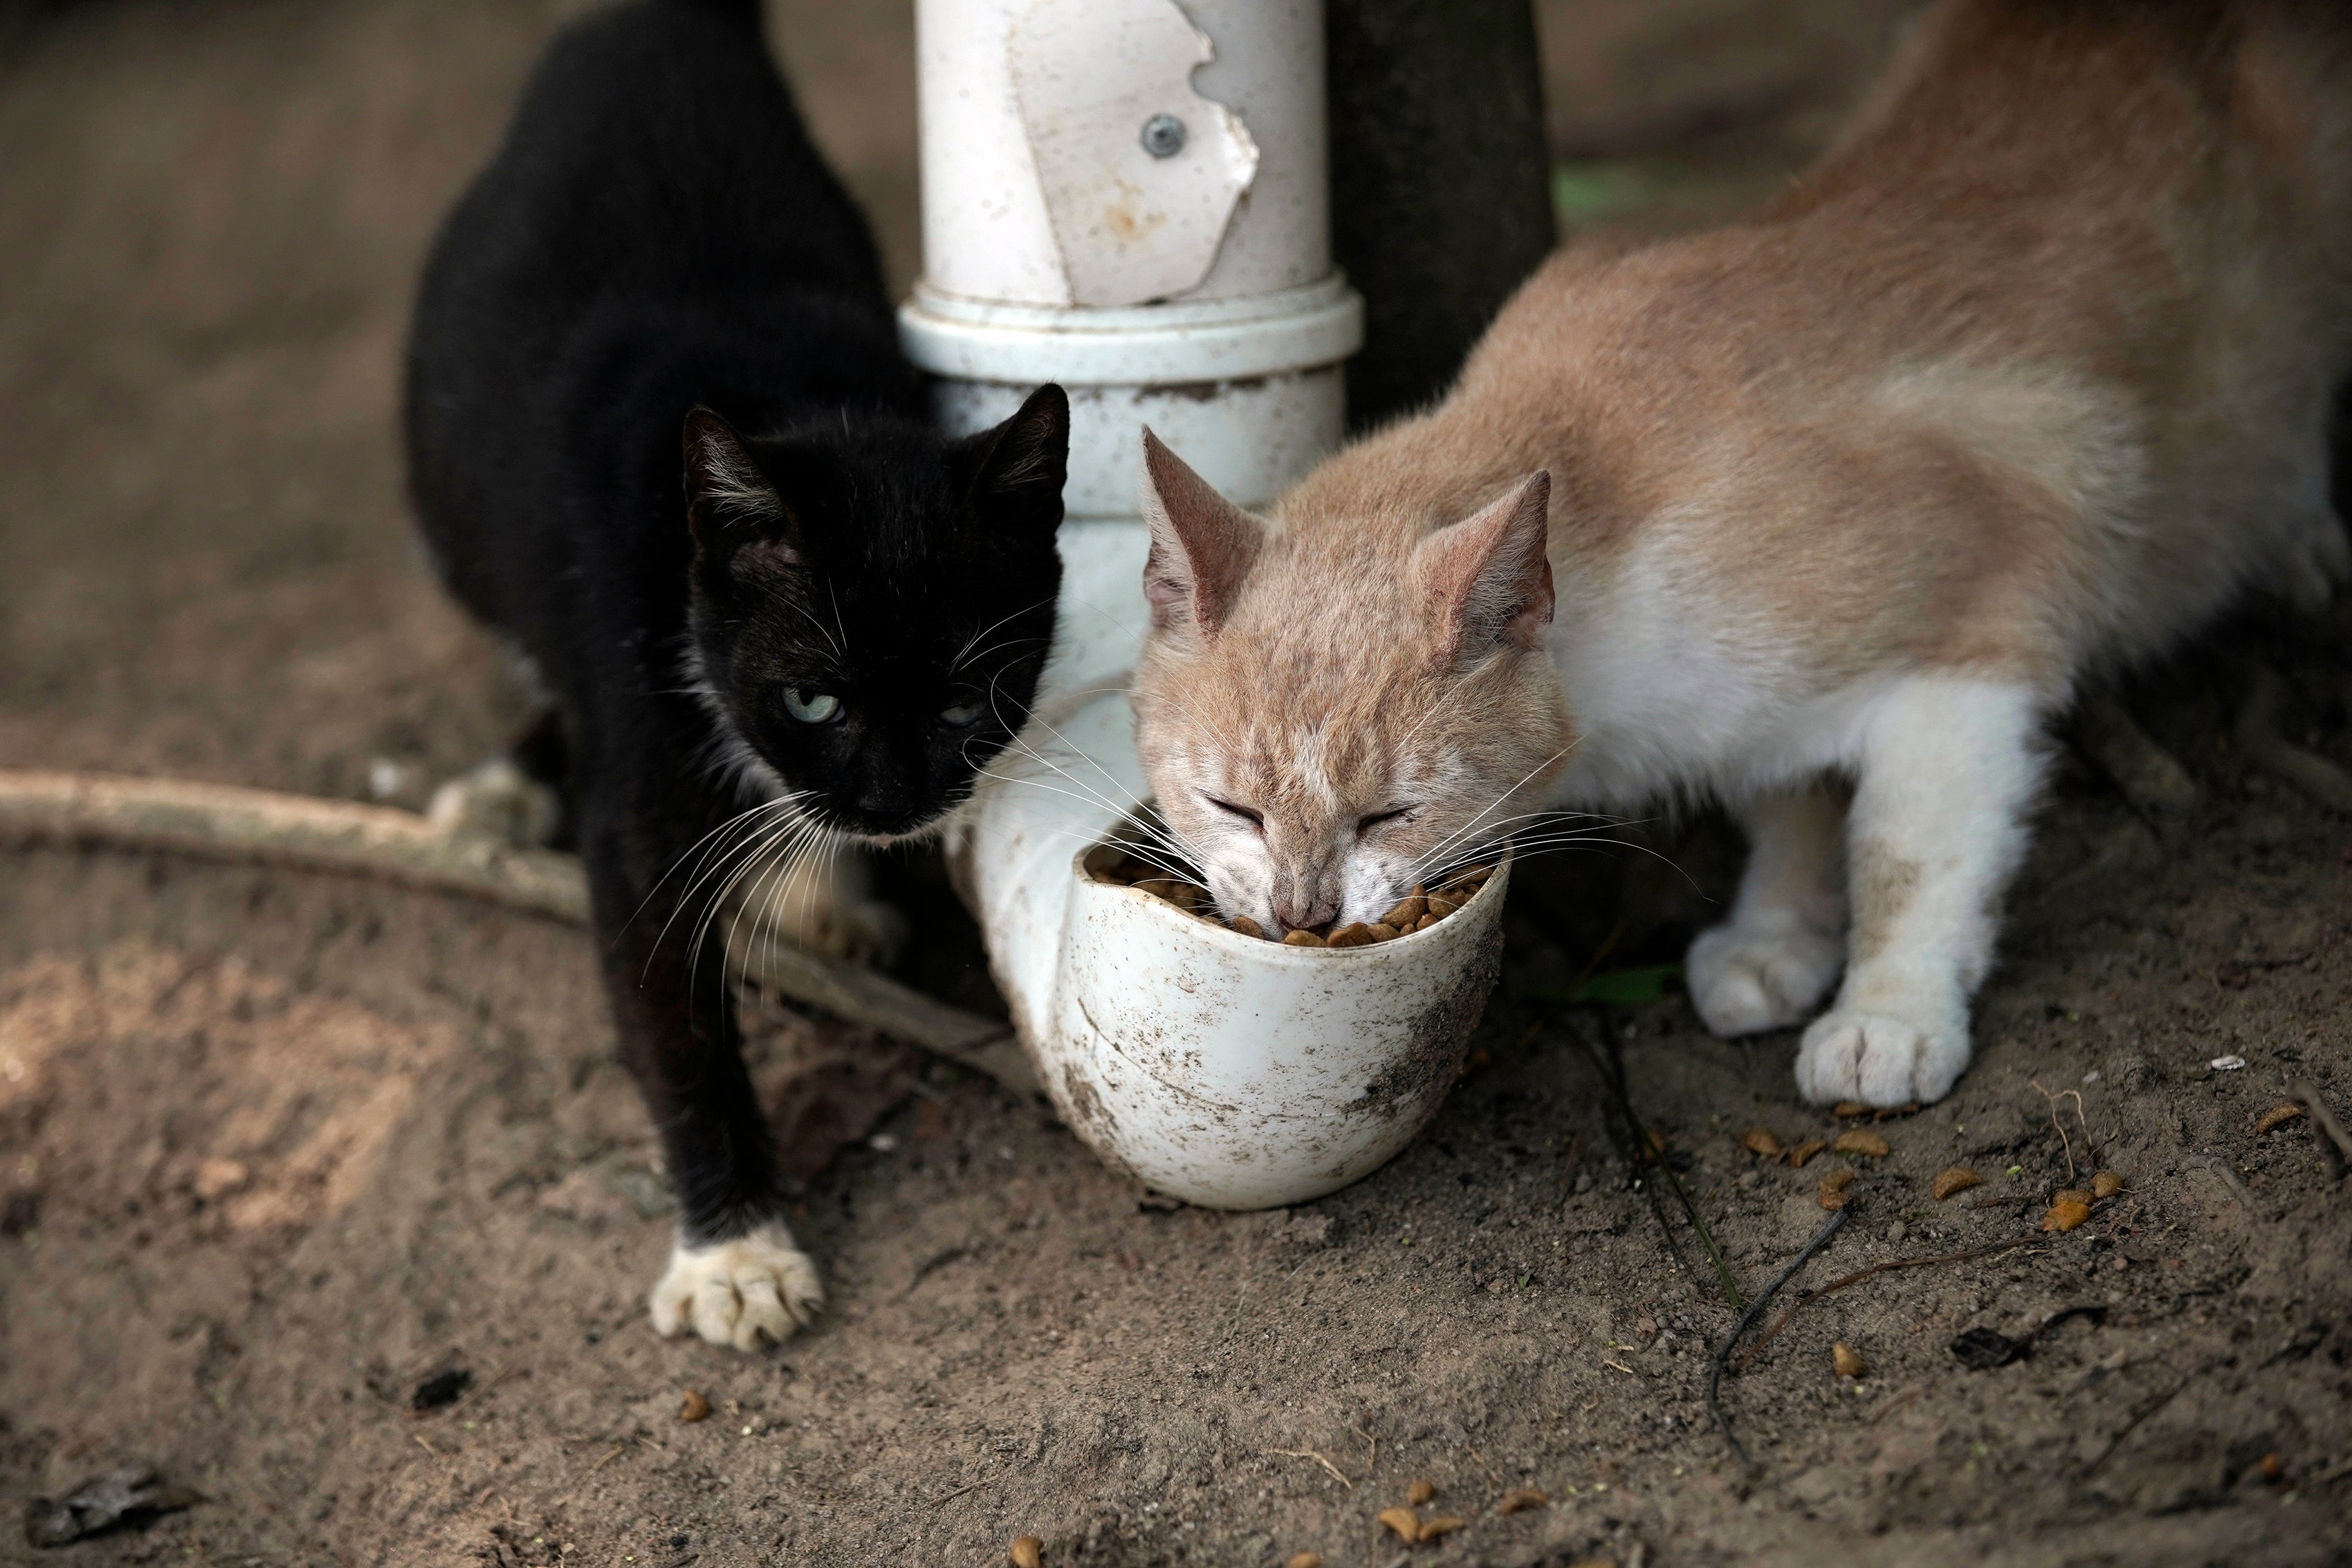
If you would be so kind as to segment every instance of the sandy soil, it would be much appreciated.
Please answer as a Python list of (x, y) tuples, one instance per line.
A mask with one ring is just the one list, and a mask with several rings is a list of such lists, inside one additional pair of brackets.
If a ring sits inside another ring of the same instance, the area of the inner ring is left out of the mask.
[[(1634, 852), (1556, 862), (1514, 894), (1509, 981), (1480, 1038), (1485, 1058), (1408, 1154), (1359, 1186), (1284, 1215), (1227, 1216), (1160, 1206), (1107, 1174), (1040, 1106), (831, 1025), (772, 1018), (761, 1079), (782, 1095), (795, 1061), (850, 1059), (914, 1082), (904, 1106), (808, 1185), (800, 1230), (827, 1270), (835, 1307), (815, 1333), (761, 1358), (656, 1340), (640, 1304), (668, 1242), (650, 1142), (610, 1048), (585, 939), (551, 925), (352, 882), (100, 852), (9, 852), (0, 881), (0, 1505), (146, 1457), (206, 1500), (143, 1531), (36, 1555), (0, 1521), (0, 1561), (590, 1564), (993, 1563), (1024, 1532), (1056, 1563), (1272, 1563), (1310, 1548), (1331, 1563), (2352, 1563), (2352, 1191), (2333, 1179), (2307, 1118), (2254, 1132), (2297, 1079), (2352, 1105), (2352, 828), (2245, 768), (2226, 738), (2249, 656), (2285, 660), (2296, 674), (2295, 737), (2345, 760), (2351, 660), (2241, 631), (2133, 695), (2203, 789), (2185, 818), (2146, 822), (2088, 766), (2068, 760), (1982, 1011), (1980, 1060), (1947, 1103), (1875, 1125), (1892, 1153), (1772, 1165), (1740, 1147), (1756, 1125), (1790, 1144), (1844, 1125), (1793, 1103), (1790, 1039), (1713, 1042), (1680, 999), (1557, 1014), (1533, 1002), (1622, 929), (1612, 965), (1672, 956), (1731, 865), (1712, 825), (1648, 831), (1691, 879)], [(0, 60), (0, 764), (164, 773), (407, 802), (497, 743), (516, 716), (493, 655), (423, 578), (407, 538), (390, 415), (411, 275), (433, 222), (485, 148), (557, 5), (521, 0), (156, 1), (84, 7), (13, 38)], [(1851, 1219), (1805, 1280), (2024, 1239), (2014, 1250), (1877, 1274), (1803, 1311), (1722, 1394), (1758, 1472), (1739, 1468), (1702, 1409), (1706, 1350), (1733, 1316), (1694, 1231), (1613, 1137), (1599, 1063), (1613, 1055), (1743, 1291), (1759, 1290), (1818, 1228), (1823, 1171), (1853, 1169)], [(814, 116), (879, 223), (899, 278), (914, 266), (904, 12), (796, 1), (777, 14)], [(2101, 1305), (2000, 1370), (1965, 1370), (1947, 1342), (1973, 1326), (2020, 1333), (2070, 1305)], [(1420, 1477), (1465, 1528), (1408, 1552), (1373, 1523)], [(2101, 1167), (2126, 1189), (2063, 1237), (2032, 1229), (2052, 1191)], [(472, 1375), (456, 1405), (413, 1414), (418, 1383), (454, 1367)], [(1927, 1183), (1957, 1161), (1988, 1179), (1944, 1203)], [(1860, 1383), (1832, 1375), (1833, 1341), (1865, 1357)], [(1503, 1516), (1498, 1499), (1525, 1485), (1553, 1503)], [(677, 1418), (688, 1387), (717, 1406), (707, 1421)], [(1602, 18), (1592, 37), (1661, 36)]]

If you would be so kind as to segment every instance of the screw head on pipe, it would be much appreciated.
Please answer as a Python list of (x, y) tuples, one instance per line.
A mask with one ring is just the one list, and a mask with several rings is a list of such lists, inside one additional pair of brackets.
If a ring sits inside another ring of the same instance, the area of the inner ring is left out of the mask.
[(1139, 136), (1140, 144), (1149, 154), (1157, 159), (1170, 158), (1181, 152), (1185, 144), (1187, 133), (1183, 121), (1172, 114), (1160, 113), (1152, 116), (1144, 122)]

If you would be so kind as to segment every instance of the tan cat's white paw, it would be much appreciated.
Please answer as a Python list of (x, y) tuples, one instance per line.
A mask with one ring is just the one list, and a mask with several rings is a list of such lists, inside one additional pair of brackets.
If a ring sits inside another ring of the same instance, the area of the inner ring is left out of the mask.
[(1878, 1107), (1937, 1102), (1948, 1092), (1970, 1058), (1968, 1019), (1964, 1008), (1926, 1023), (1856, 1009), (1840, 1008), (1817, 1019), (1804, 1033), (1795, 1070), (1801, 1095), (1815, 1104), (1853, 1101)]
[(679, 1240), (664, 1275), (653, 1289), (649, 1302), (653, 1327), (666, 1338), (690, 1329), (709, 1343), (749, 1351), (757, 1349), (762, 1338), (780, 1344), (797, 1330), (812, 1323), (824, 1299), (816, 1266), (797, 1248), (784, 1226), (771, 1222), (730, 1241), (697, 1247)]
[(1825, 936), (1801, 923), (1791, 921), (1783, 926), (1763, 927), (1724, 924), (1699, 936), (1687, 952), (1685, 971), (1692, 1000), (1705, 1025), (1718, 1037), (1730, 1038), (1793, 1026), (1815, 1010), (1835, 979), (1846, 956), (1843, 935)]

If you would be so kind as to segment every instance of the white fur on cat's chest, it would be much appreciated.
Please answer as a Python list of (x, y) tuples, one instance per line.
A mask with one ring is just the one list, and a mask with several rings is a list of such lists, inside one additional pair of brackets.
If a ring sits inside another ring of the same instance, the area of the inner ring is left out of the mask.
[(1813, 689), (1794, 674), (1799, 652), (1787, 636), (1675, 584), (1670, 563), (1654, 549), (1635, 554), (1596, 592), (1565, 587), (1549, 645), (1579, 739), (1552, 792), (1553, 803), (1630, 811), (1668, 798), (1712, 793), (1734, 799), (1780, 788), (1852, 761), (1857, 731), (1874, 697), (1888, 685), (1883, 676), (1826, 691)]

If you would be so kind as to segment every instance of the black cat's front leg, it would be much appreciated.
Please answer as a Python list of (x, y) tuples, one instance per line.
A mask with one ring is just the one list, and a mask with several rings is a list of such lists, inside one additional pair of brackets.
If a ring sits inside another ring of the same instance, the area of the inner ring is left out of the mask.
[(676, 1246), (649, 1301), (653, 1325), (665, 1337), (690, 1329), (711, 1343), (755, 1350), (763, 1338), (779, 1343), (811, 1322), (824, 1302), (819, 1273), (782, 1224), (781, 1192), (769, 1128), (744, 1065), (719, 923), (698, 919), (711, 886), (694, 887), (693, 866), (676, 863), (702, 832), (724, 820), (726, 811), (693, 788), (654, 785), (612, 800), (585, 802), (583, 838), (607, 984), (624, 1061), (636, 1080), (662, 1143), (680, 1208)]

